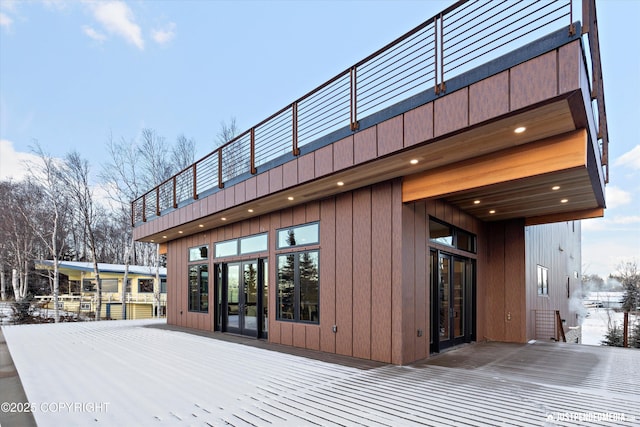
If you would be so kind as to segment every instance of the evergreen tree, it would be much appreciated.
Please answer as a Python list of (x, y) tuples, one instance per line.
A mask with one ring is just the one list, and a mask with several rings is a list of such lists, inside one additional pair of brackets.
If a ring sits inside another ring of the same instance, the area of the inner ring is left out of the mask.
[(640, 349), (640, 320), (638, 320), (633, 327), (631, 335), (629, 339), (629, 347), (633, 348), (637, 348)]
[(623, 328), (618, 326), (615, 322), (613, 325), (609, 327), (605, 336), (605, 340), (601, 341), (601, 345), (605, 346), (622, 347), (623, 345)]

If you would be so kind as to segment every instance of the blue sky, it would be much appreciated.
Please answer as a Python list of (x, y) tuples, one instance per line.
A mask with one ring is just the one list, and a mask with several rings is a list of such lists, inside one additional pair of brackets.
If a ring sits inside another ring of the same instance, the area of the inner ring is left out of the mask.
[[(138, 137), (142, 128), (151, 128), (172, 142), (180, 133), (196, 140), (198, 159), (214, 149), (221, 123), (235, 116), (239, 130), (245, 130), (445, 8), (452, 1), (224, 1), (210, 0), (98, 1), (62, 0), (22, 1), (0, 0), (0, 179), (19, 176), (25, 172), (20, 160), (29, 158), (30, 147), (36, 139), (50, 154), (61, 157), (75, 149), (99, 172), (108, 137), (131, 139)], [(583, 273), (608, 275), (622, 259), (640, 259), (640, 132), (636, 124), (640, 119), (640, 32), (622, 18), (640, 15), (640, 2), (632, 0), (602, 0), (597, 3), (610, 139), (611, 181), (607, 188), (608, 208), (603, 219), (583, 221)]]

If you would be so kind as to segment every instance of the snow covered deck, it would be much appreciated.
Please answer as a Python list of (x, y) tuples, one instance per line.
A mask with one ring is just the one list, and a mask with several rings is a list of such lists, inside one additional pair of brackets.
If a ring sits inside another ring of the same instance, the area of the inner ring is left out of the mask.
[[(456, 425), (639, 425), (640, 419), (640, 351), (635, 350), (561, 344), (537, 343), (526, 345), (487, 343), (466, 346), (411, 366), (376, 366), (352, 359), (353, 363), (339, 364), (174, 330), (164, 326), (164, 320), (136, 320), (42, 325), (4, 326), (2, 330), (39, 426), (82, 425), (94, 424), (118, 426), (176, 425), (293, 426), (321, 425), (365, 426)], [(579, 421), (580, 416), (592, 419)]]

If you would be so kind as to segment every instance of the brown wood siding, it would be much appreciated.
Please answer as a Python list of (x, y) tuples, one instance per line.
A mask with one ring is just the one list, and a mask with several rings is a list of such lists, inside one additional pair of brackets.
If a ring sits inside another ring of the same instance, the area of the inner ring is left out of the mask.
[(401, 180), (392, 181), (392, 210), (391, 215), (392, 241), (392, 267), (391, 284), (392, 288), (391, 293), (392, 298), (391, 303), (391, 315), (392, 363), (397, 364), (402, 364), (404, 360), (403, 351), (403, 335), (402, 333), (404, 325), (403, 308), (403, 295), (404, 291), (403, 276), (403, 261), (402, 257), (403, 237), (403, 219), (405, 207), (402, 203), (402, 189)]
[(511, 77), (510, 92), (510, 103), (512, 111), (551, 98), (557, 94), (557, 51), (553, 51), (546, 54), (530, 60), (516, 66), (510, 70)]
[(372, 216), (371, 205), (371, 191), (356, 191), (353, 198), (353, 252), (352, 256), (353, 262), (353, 276), (352, 280), (353, 286), (353, 356), (366, 359), (370, 359), (371, 351), (371, 270), (372, 266), (371, 249), (371, 220)]
[(352, 273), (353, 267), (352, 261), (353, 245), (353, 228), (352, 224), (353, 210), (353, 198), (351, 193), (346, 193), (337, 197), (336, 204), (336, 295), (336, 323), (338, 330), (336, 337), (336, 353), (346, 355), (353, 355), (353, 325), (352, 321), (353, 313), (353, 277)]
[(525, 272), (525, 251), (524, 220), (512, 220), (506, 222), (505, 237), (505, 267), (504, 288), (505, 299), (506, 325), (504, 341), (511, 342), (526, 342), (526, 295)]
[(513, 342), (526, 342), (526, 309), (525, 286), (525, 253), (524, 220), (512, 220), (493, 223), (488, 224), (487, 278), (486, 305), (486, 338), (490, 340)]
[(490, 297), (485, 300), (487, 314), (486, 321), (486, 332), (485, 339), (499, 341), (505, 336), (505, 327), (504, 308), (505, 304), (504, 281), (504, 273), (505, 245), (504, 241), (505, 227), (503, 223), (490, 223), (488, 226), (488, 248), (487, 252), (488, 262), (486, 293)]
[(391, 362), (391, 335), (392, 291), (389, 285), (392, 281), (392, 228), (389, 223), (388, 215), (392, 210), (392, 183), (385, 183), (373, 187), (372, 196), (372, 220), (371, 263), (372, 269), (371, 276), (371, 358), (375, 360)]
[(337, 238), (336, 233), (336, 205), (335, 198), (331, 198), (322, 200), (320, 210), (320, 219), (321, 223), (320, 232), (321, 251), (320, 274), (321, 287), (320, 300), (320, 308), (322, 315), (320, 319), (320, 350), (331, 353), (336, 353), (336, 335), (332, 331), (333, 324), (336, 324), (336, 242)]

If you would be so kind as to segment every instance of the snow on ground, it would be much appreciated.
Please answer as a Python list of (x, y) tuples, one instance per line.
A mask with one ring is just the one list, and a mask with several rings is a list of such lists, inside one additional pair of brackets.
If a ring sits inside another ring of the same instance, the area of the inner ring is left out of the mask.
[[(582, 326), (582, 344), (591, 345), (600, 345), (607, 332), (610, 321), (611, 325), (616, 324), (620, 327), (622, 327), (624, 318), (624, 312), (617, 312), (612, 309), (604, 308), (590, 308), (588, 311), (588, 316), (583, 319)], [(629, 327), (631, 328), (635, 324), (637, 317), (636, 315), (630, 313), (629, 316), (630, 323)]]
[[(196, 417), (207, 417), (216, 412), (231, 414), (240, 407), (251, 405), (251, 399), (241, 399), (243, 395), (267, 388), (276, 380), (284, 388), (292, 387), (286, 379), (293, 373), (304, 373), (304, 382), (332, 381), (359, 370), (278, 353), (278, 360), (274, 360), (273, 352), (179, 332), (142, 327), (166, 320), (127, 320), (68, 324), (27, 325), (3, 327), (4, 334), (29, 400), (36, 405), (34, 415), (39, 426), (82, 425), (97, 422), (120, 426), (131, 425), (143, 426), (159, 422), (192, 424)], [(91, 404), (90, 408), (67, 409), (55, 407), (56, 403)]]
[[(489, 343), (466, 346), (441, 355), (435, 361), (457, 360), (465, 362), (460, 366), (435, 365), (387, 366), (367, 370), (339, 365), (182, 332), (152, 327), (163, 324), (164, 320), (115, 321), (6, 326), (2, 329), (37, 423), (41, 427), (97, 424), (111, 426), (184, 425), (206, 426), (351, 426), (476, 425), (576, 425), (580, 423), (562, 421), (563, 414), (622, 413), (629, 418), (619, 422), (597, 422), (588, 424), (631, 426), (640, 418), (640, 385), (634, 380), (640, 372), (640, 351), (550, 343), (536, 343), (528, 345)], [(566, 373), (553, 368), (566, 367)]]

